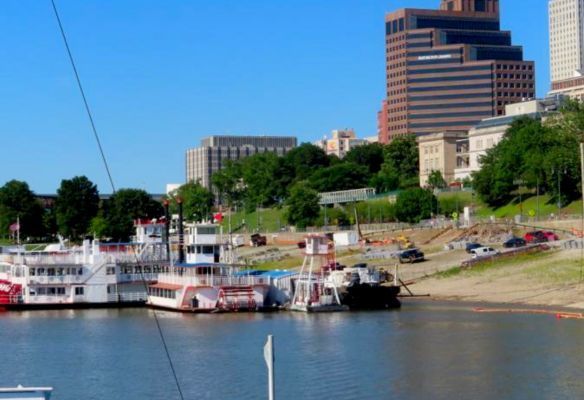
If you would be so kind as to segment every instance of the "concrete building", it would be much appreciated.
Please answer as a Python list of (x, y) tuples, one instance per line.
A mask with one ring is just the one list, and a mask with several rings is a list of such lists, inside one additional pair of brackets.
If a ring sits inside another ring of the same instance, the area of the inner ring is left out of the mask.
[[(440, 10), (401, 9), (386, 15), (386, 32), (387, 124), (378, 121), (380, 142), (385, 143), (398, 136), (409, 134), (422, 135), (448, 131), (466, 131), (482, 119), (503, 114), (505, 105), (535, 96), (535, 74), (533, 62), (523, 61), (523, 47), (512, 45), (511, 33), (500, 29), (499, 0), (442, 0)], [(383, 119), (385, 112), (383, 108), (378, 117)]]
[(420, 186), (424, 187), (428, 186), (428, 178), (433, 171), (439, 171), (447, 183), (452, 183), (455, 179), (454, 172), (457, 166), (458, 160), (458, 156), (463, 154), (465, 143), (468, 143), (468, 133), (465, 131), (446, 131), (420, 136), (417, 139), (419, 151)]
[(346, 129), (342, 130), (332, 130), (332, 138), (329, 139), (325, 137), (320, 141), (315, 144), (320, 147), (325, 151), (327, 155), (335, 155), (340, 158), (342, 158), (353, 148), (368, 143), (367, 139), (358, 139), (353, 129)]
[(566, 100), (567, 96), (557, 96), (543, 99), (526, 101), (505, 106), (505, 115), (484, 119), (468, 131), (449, 131), (421, 136), (417, 138), (419, 145), (420, 175), (420, 186), (427, 186), (428, 177), (432, 171), (436, 170), (441, 172), (447, 184), (463, 180), (481, 168), (480, 159), (486, 154), (488, 150), (496, 146), (503, 138), (514, 120), (520, 117), (526, 116), (531, 118), (543, 120), (552, 113), (557, 112)]
[(297, 139), (293, 137), (267, 136), (210, 136), (202, 140), (200, 147), (189, 149), (186, 152), (186, 182), (197, 181), (206, 188), (211, 188), (211, 177), (214, 173), (222, 168), (228, 160), (235, 161), (258, 153), (271, 152), (275, 153), (280, 156), (285, 154), (297, 145)]
[(584, 14), (584, 0), (549, 0), (550, 64), (550, 70), (552, 85), (551, 95), (556, 94), (566, 94), (575, 99), (584, 100)]
[(469, 165), (467, 169), (457, 169), (454, 175), (458, 178), (480, 170), (480, 160), (482, 156), (486, 155), (487, 151), (497, 145), (504, 137), (506, 132), (514, 120), (520, 117), (526, 116), (531, 118), (544, 120), (548, 115), (559, 110), (566, 97), (560, 96), (518, 103), (506, 106), (506, 111), (505, 116), (484, 119), (469, 131), (468, 138), (468, 144)]

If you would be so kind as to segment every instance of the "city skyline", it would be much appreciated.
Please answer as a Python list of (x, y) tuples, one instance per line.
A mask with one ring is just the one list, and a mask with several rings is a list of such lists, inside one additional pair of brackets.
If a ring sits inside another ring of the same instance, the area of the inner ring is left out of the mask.
[[(276, 5), (267, 1), (252, 0), (244, 5), (229, 1), (210, 4), (199, 2), (146, 2), (95, 1), (77, 2), (61, 0), (57, 2), (112, 170), (117, 187), (135, 187), (161, 193), (166, 183), (184, 182), (184, 151), (196, 146), (203, 137), (218, 134), (296, 135), (298, 142), (313, 142), (334, 129), (351, 126), (360, 137), (376, 135), (377, 110), (385, 92), (384, 18), (394, 8), (436, 8), (440, 0), (362, 1), (341, 0), (332, 8), (328, 2), (301, 1)], [(49, 7), (39, 2), (5, 2), (6, 13), (0, 17), (2, 29), (8, 43), (4, 48), (5, 62), (0, 68), (5, 84), (2, 113), (6, 166), (0, 174), (0, 185), (11, 179), (25, 180), (36, 193), (54, 193), (62, 180), (85, 174), (105, 193), (110, 191), (107, 181), (57, 28)], [(535, 0), (535, 6), (525, 9), (509, 0), (502, 0), (502, 28), (513, 31), (514, 42), (524, 46), (525, 58), (536, 61), (538, 97), (545, 96), (550, 83), (547, 31), (547, 0)]]

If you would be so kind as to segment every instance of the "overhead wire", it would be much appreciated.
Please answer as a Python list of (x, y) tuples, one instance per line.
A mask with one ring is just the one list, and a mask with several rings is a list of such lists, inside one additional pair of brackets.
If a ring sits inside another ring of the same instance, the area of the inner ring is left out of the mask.
[(77, 82), (91, 126), (103, 162), (114, 194), (116, 191), (113, 179), (110, 170), (94, 121), (83, 87), (67, 38), (61, 20), (59, 13), (54, 0), (51, 0), (54, 13), (57, 20), (63, 41)]
[[(51, 0), (52, 7), (54, 12), (69, 59), (76, 79), (91, 126), (103, 162), (114, 194), (116, 192), (113, 179), (99, 136), (85, 92), (70, 48), (56, 4), (55, 0)], [(180, 400), (184, 400), (184, 396), (181, 387), (162, 329), (157, 313), (154, 310), (153, 315), (157, 328), (174, 380)], [(146, 291), (146, 295), (149, 300), (149, 295), (145, 277), (143, 271), (143, 266), (139, 265), (142, 283)], [(142, 264), (138, 255), (134, 252), (137, 263)]]

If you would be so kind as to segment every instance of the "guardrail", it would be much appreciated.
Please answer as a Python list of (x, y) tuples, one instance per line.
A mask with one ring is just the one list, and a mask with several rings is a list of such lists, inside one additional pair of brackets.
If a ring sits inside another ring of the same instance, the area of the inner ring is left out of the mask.
[(548, 250), (550, 249), (550, 246), (546, 244), (538, 244), (536, 245), (531, 245), (524, 247), (517, 248), (494, 255), (481, 257), (473, 258), (466, 260), (461, 263), (461, 268), (470, 268), (476, 265), (481, 264), (487, 262), (492, 262), (501, 259), (507, 258), (521, 254), (530, 254)]

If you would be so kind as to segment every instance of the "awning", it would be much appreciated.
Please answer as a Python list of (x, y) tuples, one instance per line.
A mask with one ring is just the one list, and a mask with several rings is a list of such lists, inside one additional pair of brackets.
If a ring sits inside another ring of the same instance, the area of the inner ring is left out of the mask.
[(154, 288), (170, 290), (178, 290), (183, 288), (183, 286), (182, 285), (163, 283), (157, 283), (149, 286), (150, 288)]

